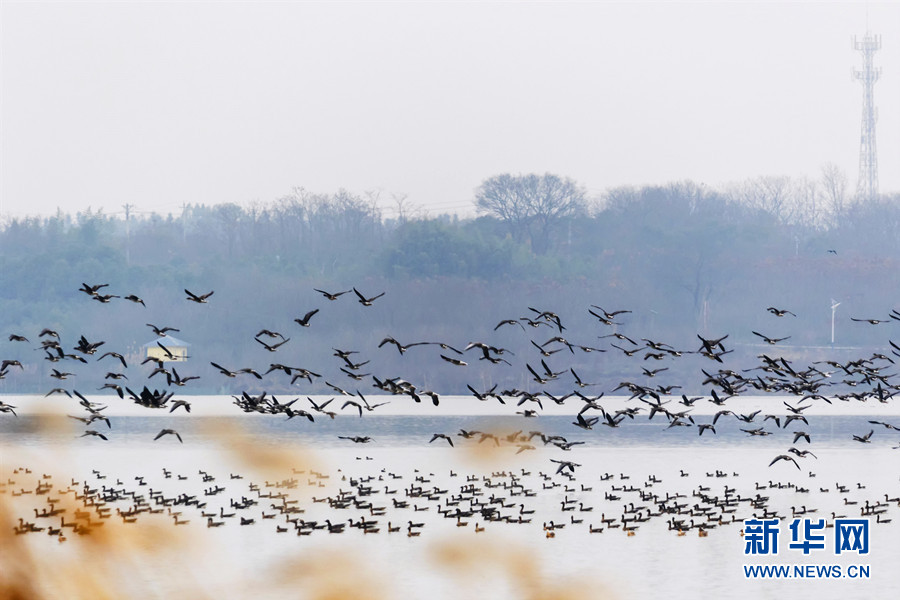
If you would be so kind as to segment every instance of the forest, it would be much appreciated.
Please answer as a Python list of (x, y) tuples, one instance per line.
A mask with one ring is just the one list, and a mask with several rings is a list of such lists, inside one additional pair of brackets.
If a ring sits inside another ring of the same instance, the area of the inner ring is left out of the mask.
[[(624, 381), (651, 382), (648, 370), (665, 368), (665, 381), (680, 393), (704, 393), (702, 370), (757, 368), (760, 354), (776, 353), (802, 365), (890, 353), (900, 322), (890, 311), (900, 308), (900, 197), (887, 194), (866, 202), (852, 198), (839, 174), (827, 167), (818, 181), (765, 176), (717, 190), (693, 182), (611, 189), (591, 199), (575, 182), (554, 175), (496, 176), (486, 180), (473, 196), (474, 218), (429, 214), (409, 206), (387, 219), (371, 194), (313, 193), (300, 187), (270, 203), (189, 205), (179, 214), (109, 215), (89, 209), (46, 217), (7, 219), (0, 227), (0, 359), (22, 363), (4, 369), (0, 393), (43, 393), (60, 384), (49, 377), (55, 365), (41, 346), (43, 328), (56, 331), (67, 354), (81, 337), (104, 342), (96, 355), (65, 367), (74, 374), (61, 384), (94, 394), (117, 361), (95, 357), (112, 350), (128, 357), (127, 378), (135, 386), (166, 387), (164, 377), (146, 379), (154, 365), (139, 365), (141, 345), (158, 339), (148, 324), (176, 328), (174, 335), (190, 343), (190, 357), (178, 372), (200, 377), (184, 388), (185, 393), (235, 393), (250, 390), (295, 394), (330, 394), (333, 389), (372, 391), (372, 379), (402, 378), (439, 393), (456, 394), (494, 386), (561, 393), (572, 392), (572, 376), (537, 382), (526, 367), (557, 362), (592, 384), (589, 393), (609, 392)], [(265, 372), (272, 363), (302, 367), (322, 376), (291, 382), (289, 377), (223, 377), (210, 363)], [(477, 346), (459, 355), (435, 345), (398, 350), (387, 338), (406, 344), (427, 341), (462, 350), (475, 341), (508, 351), (484, 361)], [(720, 365), (697, 354), (703, 339), (723, 338), (728, 351)], [(352, 379), (334, 349), (354, 350), (365, 378)], [(267, 328), (291, 340), (272, 352), (257, 334)], [(643, 352), (629, 357), (613, 334), (628, 336)], [(654, 361), (645, 356), (654, 344), (678, 350)], [(185, 291), (214, 293), (203, 306), (185, 299)], [(105, 302), (79, 290), (84, 285), (106, 285), (97, 294), (112, 296)], [(362, 306), (352, 288), (369, 297), (385, 292), (369, 306)], [(604, 324), (601, 312), (623, 311)], [(441, 354), (466, 362), (464, 367), (439, 358)], [(307, 326), (295, 320), (316, 309)], [(349, 292), (330, 301), (322, 292)], [(141, 298), (143, 305), (123, 299), (128, 294)], [(779, 318), (769, 307), (790, 311)]]

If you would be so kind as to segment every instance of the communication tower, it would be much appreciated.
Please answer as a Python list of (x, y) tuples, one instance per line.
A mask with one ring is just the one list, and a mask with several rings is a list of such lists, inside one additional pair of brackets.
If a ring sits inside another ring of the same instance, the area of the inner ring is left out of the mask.
[(881, 35), (873, 35), (867, 31), (861, 41), (854, 36), (852, 42), (853, 48), (861, 53), (863, 57), (863, 69), (853, 69), (852, 74), (854, 79), (860, 81), (863, 86), (863, 100), (860, 141), (859, 170), (857, 189), (857, 194), (860, 199), (871, 201), (878, 195), (878, 173), (876, 143), (876, 129), (877, 111), (874, 105), (873, 95), (875, 82), (879, 79), (882, 70), (874, 67), (873, 60), (875, 52), (881, 48)]

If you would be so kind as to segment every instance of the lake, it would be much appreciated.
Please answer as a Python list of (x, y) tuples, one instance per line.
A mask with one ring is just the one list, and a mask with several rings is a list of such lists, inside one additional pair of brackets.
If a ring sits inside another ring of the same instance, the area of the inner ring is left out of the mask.
[[(728, 408), (739, 414), (763, 410), (750, 424), (725, 414), (716, 422), (716, 434), (698, 435), (696, 426), (670, 428), (662, 414), (648, 420), (645, 404), (624, 398), (602, 398), (606, 411), (642, 405), (645, 411), (613, 428), (598, 424), (586, 431), (573, 425), (578, 400), (550, 406), (535, 419), (513, 414), (515, 408), (464, 397), (443, 397), (440, 407), (414, 405), (408, 398), (368, 396), (369, 403), (391, 402), (361, 416), (337, 398), (328, 408), (338, 413), (334, 419), (314, 412), (315, 423), (304, 418), (240, 413), (230, 396), (193, 398), (191, 415), (145, 409), (114, 397), (90, 397), (107, 405), (111, 428), (100, 420), (87, 427), (65, 415), (83, 415), (74, 399), (5, 396), (20, 415), (0, 418), (1, 561), (8, 580), (31, 586), (31, 597), (99, 597), (98, 590), (124, 598), (457, 598), (466, 596), (498, 598), (783, 598), (890, 597), (900, 585), (897, 518), (900, 514), (900, 432), (867, 421), (898, 422), (893, 403), (815, 404), (806, 414), (810, 423), (778, 428), (762, 415), (787, 413), (780, 397), (732, 398)], [(833, 554), (833, 529), (827, 529), (825, 550), (790, 549), (792, 519), (861, 518), (867, 507), (876, 507), (868, 517), (870, 552)], [(743, 565), (807, 565), (869, 568), (867, 579), (752, 579), (745, 576)], [(746, 555), (742, 519), (762, 516), (763, 507), (782, 518), (778, 554)], [(82, 536), (60, 524), (74, 522), (76, 509), (103, 525)], [(720, 407), (698, 403), (691, 413), (697, 422), (709, 422)], [(816, 454), (779, 462), (768, 464), (793, 446)], [(106, 496), (106, 520), (81, 495)], [(542, 441), (564, 435), (570, 451)], [(809, 432), (811, 443), (793, 441), (792, 430)], [(752, 436), (741, 430), (764, 426), (772, 435)], [(325, 521), (344, 524), (342, 533), (330, 533)], [(177, 431), (184, 443), (171, 434), (153, 440), (163, 428)], [(44, 530), (17, 534), (22, 522)], [(54, 506), (66, 509), (61, 515), (39, 516)], [(874, 429), (870, 444), (852, 440)], [(371, 437), (369, 444), (337, 437)], [(88, 428), (108, 437), (80, 436)], [(374, 522), (366, 529), (350, 526), (362, 520)], [(573, 472), (554, 461), (571, 461)], [(195, 505), (177, 501), (195, 495)], [(47, 532), (59, 528), (65, 541)]]

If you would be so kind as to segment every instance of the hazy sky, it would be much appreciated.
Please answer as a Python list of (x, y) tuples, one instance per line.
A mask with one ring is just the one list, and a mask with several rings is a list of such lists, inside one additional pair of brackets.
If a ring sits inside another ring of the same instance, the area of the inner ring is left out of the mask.
[(883, 38), (875, 63), (884, 70), (875, 90), (881, 191), (900, 189), (900, 3), (802, 2), (615, 2), (541, 3), (427, 2), (16, 2), (0, 2), (0, 217), (101, 208), (115, 214), (127, 202), (139, 211), (178, 212), (182, 203), (271, 202), (298, 186), (317, 192), (381, 190), (385, 198), (398, 193), (433, 212), (471, 212), (473, 192), (484, 178), (501, 173), (551, 172), (574, 178), (595, 195), (613, 186), (654, 184), (686, 179), (715, 186), (760, 175), (818, 176), (823, 163), (835, 163), (845, 171), (852, 189), (857, 179), (862, 86), (850, 77), (862, 57), (851, 48), (851, 37), (869, 29)]

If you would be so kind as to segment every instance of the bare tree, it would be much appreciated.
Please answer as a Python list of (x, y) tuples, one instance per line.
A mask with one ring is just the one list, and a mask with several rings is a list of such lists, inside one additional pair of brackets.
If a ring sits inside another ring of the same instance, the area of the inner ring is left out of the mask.
[(411, 220), (423, 220), (427, 218), (427, 211), (420, 205), (411, 202), (406, 194), (400, 193), (391, 193), (390, 195), (395, 207), (393, 210), (396, 212), (396, 220), (398, 224), (403, 224)]
[(799, 225), (819, 229), (825, 225), (825, 218), (822, 213), (822, 191), (817, 182), (806, 177), (803, 177), (795, 182), (795, 188), (793, 193), (796, 201), (795, 223)]
[(237, 240), (239, 224), (243, 216), (243, 211), (240, 206), (234, 203), (225, 203), (215, 206), (215, 215), (227, 244), (227, 254), (229, 258), (233, 258), (235, 246)]
[(477, 190), (475, 204), (478, 212), (494, 215), (506, 224), (516, 241), (528, 241), (534, 254), (544, 254), (549, 250), (552, 231), (561, 220), (575, 215), (584, 208), (585, 190), (570, 179), (547, 173), (543, 175), (531, 174), (514, 176), (506, 173), (486, 179)]
[(641, 192), (636, 188), (632, 186), (622, 186), (620, 187), (607, 189), (603, 194), (600, 201), (597, 204), (593, 216), (596, 217), (606, 210), (621, 211), (640, 200)]
[(838, 225), (841, 219), (845, 216), (847, 208), (847, 179), (845, 173), (836, 165), (832, 163), (826, 163), (822, 168), (821, 181), (830, 216), (830, 225), (833, 227)]

